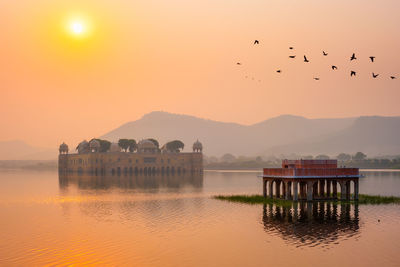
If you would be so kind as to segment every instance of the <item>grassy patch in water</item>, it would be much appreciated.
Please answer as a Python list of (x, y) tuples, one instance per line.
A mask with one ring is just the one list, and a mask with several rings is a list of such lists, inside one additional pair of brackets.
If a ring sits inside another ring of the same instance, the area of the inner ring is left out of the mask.
[(234, 202), (237, 202), (251, 204), (276, 204), (280, 206), (291, 206), (292, 202), (291, 200), (277, 199), (265, 198), (261, 195), (217, 195), (212, 197), (215, 199), (223, 200), (227, 201)]
[(363, 204), (400, 204), (400, 197), (388, 196), (372, 195), (360, 194), (359, 197), (358, 203)]
[[(215, 199), (223, 200), (227, 201), (251, 204), (275, 204), (281, 206), (290, 206), (294, 202), (290, 200), (265, 198), (261, 195), (217, 195), (212, 197)], [(375, 205), (382, 204), (400, 204), (400, 197), (386, 196), (372, 195), (360, 194), (358, 201), (353, 200), (347, 201), (341, 201), (340, 199), (336, 200), (326, 200), (329, 202), (333, 202), (337, 203), (344, 202), (351, 202), (361, 204), (371, 204)], [(315, 201), (321, 201), (320, 199)]]

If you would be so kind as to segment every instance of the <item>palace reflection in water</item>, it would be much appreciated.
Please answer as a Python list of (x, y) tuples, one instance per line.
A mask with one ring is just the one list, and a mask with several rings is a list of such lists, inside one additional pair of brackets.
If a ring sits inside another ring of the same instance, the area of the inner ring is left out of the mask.
[(177, 189), (185, 187), (191, 187), (201, 189), (203, 185), (203, 174), (197, 173), (196, 174), (168, 175), (137, 175), (129, 176), (125, 175), (119, 176), (100, 176), (81, 174), (59, 174), (59, 183), (60, 189), (66, 189), (70, 186), (73, 185), (80, 189), (102, 189), (102, 190), (115, 188), (126, 189)]
[(292, 204), (292, 207), (281, 207), (271, 204), (263, 206), (263, 210), (262, 221), (266, 232), (272, 234), (279, 234), (285, 241), (298, 247), (307, 246), (317, 246), (328, 247), (333, 244), (337, 244), (343, 239), (359, 235), (360, 228), (359, 221), (359, 209), (358, 204), (353, 205), (348, 203), (342, 204), (323, 202), (300, 202)]

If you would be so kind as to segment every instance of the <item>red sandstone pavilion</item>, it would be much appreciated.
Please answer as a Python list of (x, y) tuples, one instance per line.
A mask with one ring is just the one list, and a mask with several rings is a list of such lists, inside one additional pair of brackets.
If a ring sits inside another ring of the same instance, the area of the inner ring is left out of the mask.
[(263, 191), (264, 197), (277, 198), (283, 198), (287, 200), (305, 200), (309, 201), (316, 200), (332, 200), (338, 198), (337, 184), (340, 184), (341, 200), (350, 200), (351, 182), (354, 182), (354, 200), (358, 200), (359, 188), (359, 168), (337, 168), (337, 160), (282, 160), (282, 168), (264, 168), (262, 177), (263, 179)]

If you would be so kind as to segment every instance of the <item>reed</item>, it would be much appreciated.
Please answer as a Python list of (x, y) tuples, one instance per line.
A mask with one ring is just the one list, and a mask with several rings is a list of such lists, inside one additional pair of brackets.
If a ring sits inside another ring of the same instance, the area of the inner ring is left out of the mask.
[[(279, 206), (290, 206), (293, 201), (289, 200), (277, 199), (265, 198), (261, 195), (217, 195), (212, 197), (215, 199), (223, 200), (227, 201), (251, 204), (275, 204)], [(327, 200), (327, 202), (331, 202), (338, 203), (344, 202), (348, 203), (349, 202), (353, 203), (374, 205), (385, 204), (400, 204), (400, 197), (388, 196), (373, 195), (359, 194), (359, 201), (353, 200), (347, 201), (343, 201), (339, 199), (337, 200)], [(315, 200), (317, 202), (321, 200)]]

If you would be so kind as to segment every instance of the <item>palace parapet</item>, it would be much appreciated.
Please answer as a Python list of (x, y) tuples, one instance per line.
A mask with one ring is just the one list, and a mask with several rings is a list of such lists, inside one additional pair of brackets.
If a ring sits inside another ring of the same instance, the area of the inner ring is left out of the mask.
[(177, 175), (203, 173), (203, 165), (202, 144), (197, 140), (193, 145), (193, 152), (180, 152), (180, 149), (169, 150), (164, 146), (160, 149), (149, 139), (141, 140), (135, 147), (135, 152), (124, 151), (117, 143), (111, 143), (106, 152), (101, 152), (101, 145), (98, 140), (94, 139), (89, 142), (85, 140), (80, 143), (76, 148), (78, 153), (70, 154), (68, 147), (65, 143), (61, 144), (59, 150), (59, 172), (65, 174), (71, 173), (80, 174), (103, 175)]

